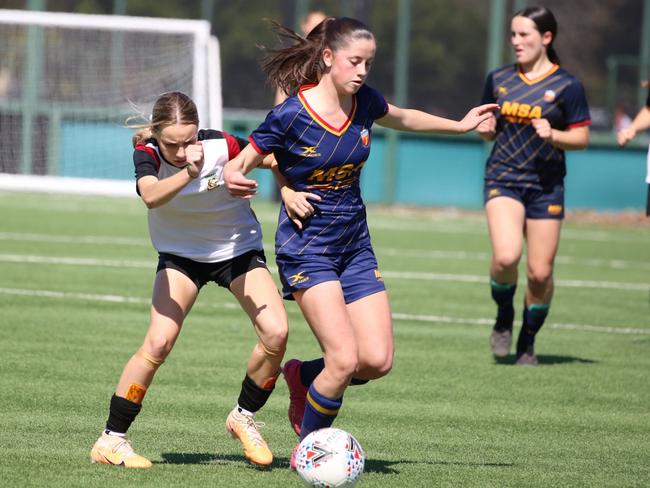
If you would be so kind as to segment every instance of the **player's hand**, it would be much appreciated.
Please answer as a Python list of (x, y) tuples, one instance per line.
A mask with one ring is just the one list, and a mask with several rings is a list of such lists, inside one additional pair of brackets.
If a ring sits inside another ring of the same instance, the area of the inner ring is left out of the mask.
[(315, 210), (309, 200), (318, 201), (322, 200), (319, 195), (307, 192), (298, 192), (286, 186), (281, 189), (281, 194), (287, 213), (289, 217), (298, 229), (302, 230), (303, 226), (302, 221), (314, 214)]
[(500, 109), (498, 104), (491, 103), (478, 106), (471, 109), (459, 123), (461, 132), (467, 132), (476, 128), (483, 122), (494, 117), (494, 112)]
[(191, 178), (197, 178), (200, 174), (204, 163), (204, 159), (203, 146), (199, 143), (197, 144), (191, 144), (187, 146), (185, 150), (186, 156), (186, 163), (187, 161), (186, 169)]
[(496, 118), (492, 112), (489, 117), (485, 120), (484, 120), (477, 126), (476, 130), (478, 134), (484, 137), (488, 138), (492, 138), (496, 133), (496, 125), (497, 123)]
[(256, 181), (248, 178), (240, 171), (228, 171), (228, 165), (226, 165), (224, 169), (224, 183), (230, 194), (245, 199), (249, 199), (257, 193), (258, 185)]
[(549, 143), (553, 143), (553, 130), (548, 119), (542, 118), (538, 119), (532, 119), (531, 124), (540, 138)]
[(636, 129), (631, 126), (620, 130), (617, 134), (617, 140), (618, 144), (622, 147), (626, 145), (629, 142), (636, 136)]

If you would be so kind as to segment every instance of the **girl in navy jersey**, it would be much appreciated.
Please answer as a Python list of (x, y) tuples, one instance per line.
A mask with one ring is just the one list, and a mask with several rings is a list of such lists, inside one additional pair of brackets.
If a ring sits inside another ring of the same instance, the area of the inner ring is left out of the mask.
[(92, 448), (91, 459), (95, 462), (147, 469), (152, 462), (134, 452), (124, 435), (141, 409), (142, 401), (156, 371), (170, 353), (183, 324), (203, 285), (211, 281), (230, 290), (249, 316), (259, 339), (250, 356), (237, 406), (228, 415), (225, 428), (241, 442), (247, 459), (256, 465), (269, 466), (274, 457), (258, 430), (254, 415), (266, 402), (274, 388), (286, 346), (288, 330), (286, 313), (281, 298), (265, 263), (260, 226), (247, 201), (232, 197), (223, 185), (223, 165), (240, 152), (248, 142), (216, 130), (199, 130), (197, 109), (193, 101), (181, 92), (161, 94), (154, 105), (150, 124), (134, 136), (134, 159), (138, 193), (148, 208), (148, 220), (151, 239), (159, 257), (153, 292), (149, 329), (142, 345), (125, 366), (112, 399), (105, 431)]
[(359, 175), (369, 155), (373, 123), (399, 130), (459, 134), (474, 129), (498, 105), (490, 104), (472, 109), (461, 121), (454, 121), (415, 110), (400, 108), (387, 103), (381, 94), (365, 84), (376, 50), (375, 37), (364, 24), (354, 19), (329, 17), (319, 24), (304, 38), (278, 25), (279, 32), (293, 41), (292, 46), (269, 52), (263, 66), (271, 82), (285, 92), (294, 94), (268, 114), (265, 121), (250, 135), (251, 144), (226, 166), (224, 180), (233, 194), (249, 198), (255, 191), (256, 183), (243, 176), (260, 163), (266, 154), (275, 153), (278, 173), (286, 182), (281, 191), (283, 199), (276, 236), (276, 258), (285, 297), (296, 300), (323, 351), (323, 358), (304, 362), (292, 359), (282, 367), (291, 395), (289, 416), (294, 429), (303, 438), (312, 431), (331, 425), (341, 406), (345, 389), (351, 383), (360, 383), (386, 375), (392, 367), (393, 351), (392, 321), (387, 293), (370, 243), (365, 207), (360, 194)]
[(520, 365), (536, 365), (538, 361), (534, 348), (535, 338), (548, 313), (553, 293), (553, 265), (559, 242), (561, 223), (564, 216), (564, 202), (565, 150), (582, 150), (588, 145), (590, 115), (583, 87), (578, 80), (561, 67), (553, 45), (557, 32), (557, 23), (552, 13), (544, 7), (529, 7), (515, 14), (511, 22), (511, 40), (517, 62), (496, 70), (488, 75), (482, 103), (497, 102), (501, 107), (500, 112), (480, 124), (477, 130), (485, 140), (495, 141), (486, 165), (484, 199), (492, 250), (490, 273), (491, 292), (498, 309), (496, 321), (490, 339), (492, 353), (501, 359), (510, 353), (514, 315), (513, 299), (518, 279), (518, 264), (521, 257), (524, 237), (527, 243), (527, 284), (524, 300), (523, 323), (516, 346), (516, 363)]

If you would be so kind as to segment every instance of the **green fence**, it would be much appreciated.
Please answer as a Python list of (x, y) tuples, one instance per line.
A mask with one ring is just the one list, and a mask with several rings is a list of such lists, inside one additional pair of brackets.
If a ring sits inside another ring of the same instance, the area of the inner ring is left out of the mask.
[[(430, 136), (399, 134), (392, 151), (387, 131), (377, 127), (373, 132), (373, 150), (362, 174), (362, 191), (367, 203), (449, 207), (477, 209), (482, 207), (482, 183), (484, 164), (489, 147), (473, 134), (462, 136)], [(641, 138), (626, 149), (618, 149), (613, 135), (594, 134), (589, 148), (584, 151), (568, 153), (566, 186), (567, 190), (567, 209), (586, 208), (605, 211), (630, 209), (641, 210), (645, 204), (645, 170), (647, 138)], [(50, 129), (57, 137), (50, 136), (47, 174), (81, 177), (123, 179), (133, 178), (131, 131), (114, 123), (67, 121), (63, 119), (58, 127)], [(224, 130), (245, 138), (261, 120), (260, 115), (241, 115), (225, 117)], [(260, 186), (260, 198), (269, 199), (274, 195), (274, 182), (270, 171), (257, 170), (253, 173)], [(88, 156), (88, 147), (99, 135), (110, 150), (100, 149)]]
[[(435, 136), (398, 134), (395, 159), (391, 158), (389, 132), (376, 127), (373, 131), (372, 153), (364, 168), (361, 181), (364, 198), (367, 203), (451, 207), (477, 209), (482, 207), (482, 192), (484, 165), (490, 146), (473, 134), (462, 136)], [(648, 137), (640, 137), (623, 150), (617, 147), (614, 134), (592, 134), (590, 147), (585, 151), (567, 152), (566, 205), (568, 209), (591, 209), (603, 211), (644, 210), (646, 190), (645, 174)], [(225, 117), (224, 127), (227, 131), (245, 137), (257, 126), (262, 117), (240, 115)], [(260, 185), (260, 197), (269, 199), (273, 194), (273, 180), (268, 171), (258, 171), (254, 174)]]

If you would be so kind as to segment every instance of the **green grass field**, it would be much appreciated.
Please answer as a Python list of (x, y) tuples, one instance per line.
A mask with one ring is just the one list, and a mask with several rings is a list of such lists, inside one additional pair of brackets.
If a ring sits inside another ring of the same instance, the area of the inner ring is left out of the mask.
[[(646, 223), (626, 226), (565, 223), (556, 269), (556, 292), (551, 314), (537, 341), (539, 368), (513, 367), (514, 359), (496, 364), (489, 351), (488, 338), (494, 311), (487, 283), (489, 245), (483, 216), (448, 212), (401, 212), (370, 208), (372, 238), (390, 294), (395, 320), (396, 353), (393, 371), (386, 378), (348, 391), (336, 425), (353, 433), (365, 448), (367, 460), (362, 487), (646, 487), (650, 485), (650, 229)], [(90, 464), (88, 451), (106, 422), (109, 399), (125, 362), (140, 344), (148, 324), (148, 307), (157, 257), (148, 239), (145, 208), (140, 200), (2, 192), (0, 196), (0, 478), (2, 486), (156, 486), (298, 487), (302, 482), (287, 464), (296, 439), (286, 418), (287, 388), (282, 380), (258, 419), (266, 423), (264, 433), (277, 458), (271, 470), (261, 471), (246, 465), (237, 443), (226, 434), (223, 422), (236, 401), (248, 354), (255, 341), (251, 326), (228, 292), (215, 286), (206, 287), (187, 321), (178, 343), (149, 390), (142, 413), (129, 432), (135, 449), (155, 462), (154, 468), (143, 472)], [(294, 303), (287, 303), (291, 331), (287, 357), (311, 358), (319, 354), (316, 344)], [(264, 227), (270, 262), (276, 210), (273, 205), (253, 202)], [(521, 304), (522, 285), (515, 300)]]

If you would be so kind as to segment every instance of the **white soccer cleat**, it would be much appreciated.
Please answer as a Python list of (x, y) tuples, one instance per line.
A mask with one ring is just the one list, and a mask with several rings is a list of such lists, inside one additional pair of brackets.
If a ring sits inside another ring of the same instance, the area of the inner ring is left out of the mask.
[(110, 435), (103, 433), (93, 446), (90, 455), (92, 463), (99, 463), (125, 467), (128, 468), (150, 468), (152, 465), (151, 461), (135, 453), (129, 442), (125, 437)]

